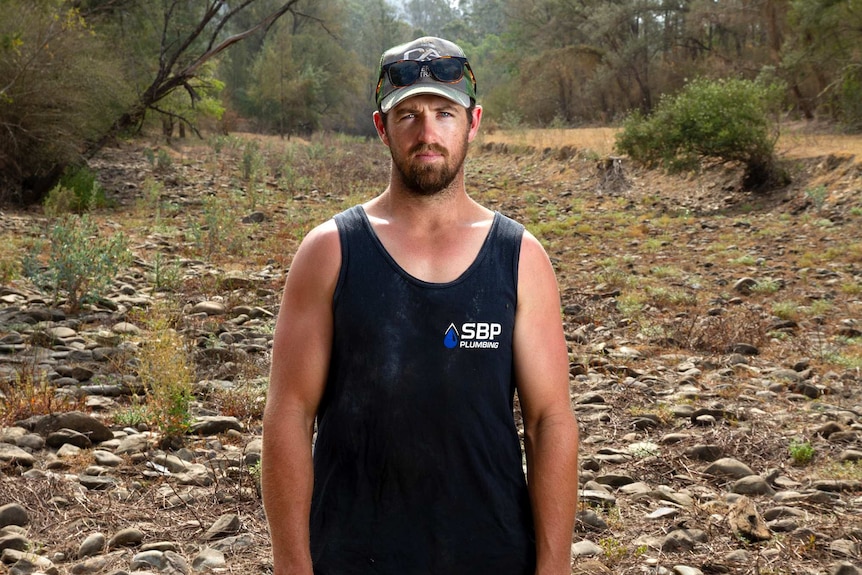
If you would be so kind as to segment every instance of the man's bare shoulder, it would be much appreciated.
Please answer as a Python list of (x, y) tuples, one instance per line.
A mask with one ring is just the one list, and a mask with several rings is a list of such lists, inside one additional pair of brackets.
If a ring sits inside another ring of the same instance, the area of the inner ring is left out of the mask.
[(288, 275), (288, 282), (308, 282), (313, 285), (330, 287), (334, 285), (341, 263), (341, 250), (339, 234), (334, 219), (330, 219), (311, 230), (302, 241), (292, 261)]

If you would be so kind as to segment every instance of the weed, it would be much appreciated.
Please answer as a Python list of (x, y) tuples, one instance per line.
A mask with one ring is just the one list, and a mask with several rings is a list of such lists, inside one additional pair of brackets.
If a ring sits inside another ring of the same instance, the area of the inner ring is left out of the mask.
[(0, 284), (8, 283), (17, 277), (18, 277), (21, 272), (20, 259), (14, 256), (10, 256), (4, 253), (5, 254), (0, 255)]
[(757, 280), (754, 286), (750, 289), (754, 293), (765, 295), (773, 294), (780, 290), (782, 286), (781, 282), (770, 278)]
[(654, 305), (662, 307), (670, 307), (689, 306), (696, 303), (696, 298), (691, 294), (687, 293), (683, 290), (671, 289), (663, 287), (648, 286), (645, 291), (650, 300)]
[(96, 179), (95, 173), (85, 166), (78, 168), (70, 168), (66, 170), (58, 183), (48, 194), (43, 204), (44, 209), (46, 214), (52, 217), (68, 213), (84, 213), (93, 209), (107, 206), (108, 202), (105, 191)]
[(193, 394), (193, 378), (194, 370), (184, 340), (172, 327), (171, 311), (163, 304), (149, 311), (141, 320), (149, 332), (149, 337), (138, 353), (138, 376), (145, 389), (149, 413), (153, 426), (161, 431), (165, 445), (170, 445), (173, 441), (181, 439), (188, 431), (191, 421), (189, 409)]
[(775, 302), (772, 306), (772, 313), (777, 317), (784, 320), (796, 320), (799, 316), (799, 306), (796, 302), (790, 301), (785, 301), (783, 302)]
[(639, 459), (657, 456), (662, 452), (660, 446), (654, 443), (646, 441), (641, 442), (633, 443), (628, 448), (629, 453)]
[(628, 555), (628, 551), (624, 543), (612, 537), (607, 537), (599, 540), (598, 545), (602, 548), (604, 557), (611, 562), (615, 562), (623, 559)]
[(862, 460), (856, 460), (854, 461), (845, 461), (837, 462), (833, 461), (818, 467), (817, 474), (820, 477), (830, 479), (854, 481), (862, 481)]
[(135, 399), (129, 407), (118, 410), (113, 414), (113, 419), (116, 424), (126, 427), (136, 427), (140, 424), (145, 423), (150, 419), (150, 413), (146, 406), (142, 405)]
[(794, 465), (803, 466), (811, 462), (814, 456), (814, 449), (809, 441), (802, 441), (795, 439), (790, 442), (788, 450)]
[(824, 185), (819, 185), (812, 188), (807, 188), (805, 191), (805, 195), (813, 204), (818, 211), (822, 210), (828, 197), (829, 193), (827, 189)]
[(203, 222), (191, 222), (190, 231), (195, 247), (209, 257), (223, 251), (232, 254), (243, 253), (245, 245), (242, 227), (238, 226), (233, 212), (223, 199), (208, 196), (203, 203)]
[(152, 282), (156, 291), (176, 291), (180, 286), (182, 282), (182, 272), (179, 265), (175, 262), (170, 262), (166, 261), (161, 253), (157, 253), (153, 258), (152, 269)]
[(47, 265), (43, 267), (39, 261), (40, 245), (24, 257), (22, 264), (25, 275), (39, 285), (46, 285), (53, 289), (55, 301), (61, 291), (66, 295), (66, 304), (71, 311), (79, 310), (82, 303), (98, 298), (101, 291), (109, 285), (120, 269), (130, 262), (132, 256), (127, 247), (127, 240), (121, 232), (109, 238), (100, 237), (97, 225), (87, 215), (81, 216), (65, 216), (50, 230), (50, 246)]
[(610, 289), (626, 287), (631, 281), (631, 274), (623, 269), (613, 266), (609, 266), (596, 274), (596, 279)]
[(821, 316), (827, 314), (834, 308), (834, 304), (832, 301), (825, 299), (820, 299), (812, 301), (807, 310), (808, 315), (815, 317)]
[(679, 268), (672, 266), (655, 266), (650, 269), (650, 274), (658, 278), (675, 278), (680, 276), (682, 272)]
[(752, 266), (756, 265), (757, 261), (755, 257), (747, 254), (731, 260), (731, 263), (735, 265), (748, 266)]
[(645, 304), (644, 296), (640, 294), (624, 294), (617, 298), (616, 303), (617, 308), (625, 317), (632, 318), (638, 316), (643, 311)]
[(138, 201), (138, 207), (153, 213), (157, 225), (163, 216), (162, 211), (162, 200), (165, 190), (164, 185), (158, 180), (151, 177), (147, 177), (142, 184), (142, 196)]
[(76, 401), (69, 397), (56, 395), (54, 386), (50, 384), (45, 375), (36, 365), (35, 361), (25, 363), (16, 371), (13, 380), (0, 379), (0, 425), (9, 426), (16, 422), (33, 416), (50, 414), (60, 411), (67, 411), (76, 407)]
[(241, 383), (230, 389), (218, 389), (213, 392), (210, 398), (212, 402), (218, 406), (218, 412), (242, 420), (261, 419), (266, 399), (266, 386), (247, 381)]
[(173, 161), (169, 153), (165, 149), (161, 148), (154, 150), (150, 148), (144, 149), (144, 155), (147, 161), (155, 172), (164, 174), (170, 171), (173, 165)]

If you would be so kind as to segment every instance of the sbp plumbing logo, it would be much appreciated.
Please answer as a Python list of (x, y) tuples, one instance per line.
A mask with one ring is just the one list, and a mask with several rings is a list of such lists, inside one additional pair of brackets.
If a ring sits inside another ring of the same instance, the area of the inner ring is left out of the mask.
[(500, 346), (497, 338), (502, 332), (502, 325), (499, 323), (477, 322), (466, 322), (461, 325), (460, 329), (453, 323), (445, 330), (443, 344), (450, 349), (496, 349)]

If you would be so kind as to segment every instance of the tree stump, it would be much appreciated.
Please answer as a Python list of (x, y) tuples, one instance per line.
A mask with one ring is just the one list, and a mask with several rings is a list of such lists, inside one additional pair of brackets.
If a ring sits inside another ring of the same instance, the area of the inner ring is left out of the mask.
[(598, 191), (615, 194), (627, 191), (630, 187), (630, 183), (625, 173), (622, 157), (614, 156), (608, 156), (597, 161), (597, 171), (599, 178)]

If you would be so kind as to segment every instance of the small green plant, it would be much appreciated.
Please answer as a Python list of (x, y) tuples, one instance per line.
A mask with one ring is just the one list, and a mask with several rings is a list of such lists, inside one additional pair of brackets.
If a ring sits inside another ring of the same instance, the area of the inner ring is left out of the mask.
[(862, 460), (856, 460), (854, 461), (830, 462), (824, 465), (817, 470), (817, 476), (822, 478), (855, 481), (862, 481)]
[(755, 266), (757, 261), (755, 257), (751, 255), (743, 255), (739, 257), (732, 259), (731, 263), (736, 265), (751, 266)]
[(156, 291), (176, 291), (182, 283), (182, 272), (179, 265), (175, 262), (166, 261), (164, 257), (161, 253), (157, 253), (153, 258), (152, 269), (152, 282)]
[(133, 400), (132, 404), (126, 408), (117, 410), (113, 417), (115, 423), (125, 427), (135, 427), (140, 424), (145, 423), (150, 419), (150, 415), (148, 409), (137, 400)]
[(45, 415), (74, 408), (75, 402), (67, 396), (56, 396), (55, 387), (51, 385), (44, 373), (33, 363), (24, 363), (18, 368), (12, 380), (0, 379), (0, 425), (7, 426), (11, 425), (15, 422), (39, 415)]
[(152, 424), (162, 433), (162, 445), (169, 446), (182, 439), (188, 431), (191, 423), (190, 405), (193, 398), (193, 383), (194, 369), (187, 350), (185, 341), (173, 327), (170, 311), (163, 304), (148, 311), (143, 321), (149, 336), (138, 352), (138, 365), (137, 374), (145, 390), (148, 410)]
[(20, 258), (15, 257), (7, 254), (2, 254), (0, 257), (0, 284), (4, 284), (9, 282), (18, 277), (21, 271)]
[(637, 458), (641, 459), (656, 456), (661, 453), (661, 449), (659, 445), (648, 441), (643, 441), (629, 445), (628, 451)]
[(54, 300), (58, 299), (60, 293), (65, 294), (67, 307), (73, 312), (79, 310), (83, 303), (98, 298), (103, 289), (109, 285), (122, 267), (128, 264), (132, 257), (127, 247), (128, 242), (122, 232), (108, 237), (101, 236), (97, 224), (87, 216), (64, 216), (50, 230), (50, 244), (47, 265), (43, 266), (40, 262), (41, 245), (36, 247), (23, 258), (22, 265), (25, 275), (39, 285), (46, 285), (54, 290)]
[(598, 544), (602, 549), (604, 557), (613, 563), (624, 558), (628, 555), (628, 550), (625, 545), (625, 544), (612, 537), (607, 537), (599, 540)]
[(813, 204), (815, 208), (819, 211), (822, 209), (829, 194), (827, 188), (823, 185), (819, 185), (812, 188), (807, 188), (805, 191), (805, 195)]
[(230, 254), (243, 253), (245, 236), (244, 238), (242, 228), (237, 225), (235, 215), (223, 199), (208, 197), (203, 201), (202, 222), (191, 222), (190, 231), (195, 247), (209, 257), (223, 251)]
[(814, 449), (810, 442), (793, 439), (788, 448), (789, 453), (794, 465), (803, 466), (811, 462), (814, 456)]
[(156, 173), (165, 173), (171, 170), (173, 161), (169, 153), (165, 149), (161, 148), (155, 150), (148, 148), (144, 150), (144, 157)]
[(817, 299), (812, 302), (808, 307), (808, 315), (815, 317), (824, 315), (830, 312), (834, 307), (834, 303), (827, 299)]
[(783, 301), (781, 302), (777, 302), (772, 305), (772, 312), (777, 317), (784, 320), (796, 320), (799, 316), (799, 306), (796, 302), (790, 301)]
[(767, 295), (775, 293), (781, 289), (781, 283), (778, 281), (770, 278), (766, 278), (757, 281), (753, 287), (752, 285), (751, 291), (755, 293)]
[(219, 413), (237, 418), (241, 420), (258, 419), (262, 417), (266, 399), (266, 385), (257, 385), (252, 381), (245, 381), (239, 383), (230, 389), (219, 389), (214, 391), (210, 399), (218, 408)]

